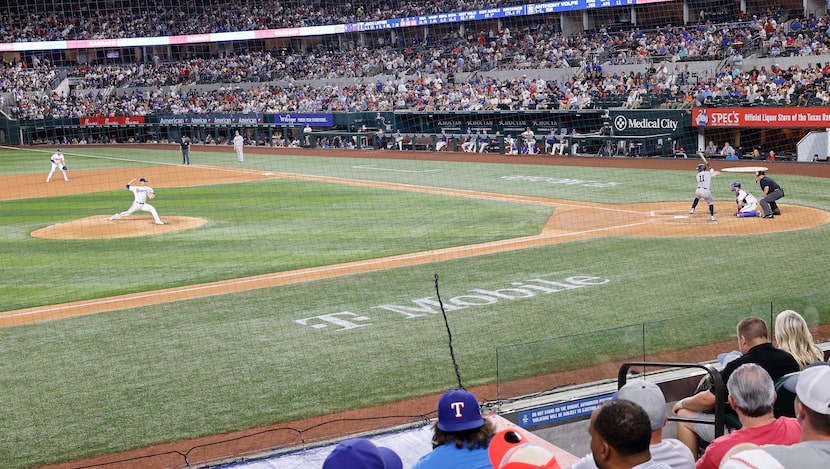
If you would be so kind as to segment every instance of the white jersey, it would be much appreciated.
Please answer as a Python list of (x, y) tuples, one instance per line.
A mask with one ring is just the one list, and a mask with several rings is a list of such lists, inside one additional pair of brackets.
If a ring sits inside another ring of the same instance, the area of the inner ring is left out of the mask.
[(65, 158), (63, 154), (64, 153), (58, 152), (53, 154), (52, 154), (50, 158), (51, 163), (52, 163), (59, 166), (63, 166), (64, 164)]
[(134, 186), (129, 186), (128, 189), (134, 193), (134, 199), (135, 203), (142, 204), (146, 203), (150, 194), (154, 194), (154, 190), (148, 186)]
[(749, 205), (753, 206), (757, 205), (758, 201), (753, 195), (743, 189), (739, 189), (736, 193), (736, 202), (740, 207), (749, 206)]
[(236, 135), (233, 139), (233, 144), (235, 148), (242, 148), (244, 144), (244, 140), (242, 136), (240, 135)]

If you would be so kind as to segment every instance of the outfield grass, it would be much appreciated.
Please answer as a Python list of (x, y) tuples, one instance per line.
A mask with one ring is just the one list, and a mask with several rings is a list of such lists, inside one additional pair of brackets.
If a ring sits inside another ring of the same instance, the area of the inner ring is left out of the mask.
[[(0, 411), (0, 467), (26, 467), (267, 424), (445, 391), (456, 384), (443, 319), (439, 309), (422, 306), (435, 300), (434, 276), (438, 274), (441, 296), (446, 303), (459, 369), (466, 386), (496, 382), (496, 354), (505, 359), (499, 372), (516, 378), (598, 361), (598, 348), (614, 340), (597, 330), (649, 323), (649, 352), (731, 338), (735, 317), (763, 313), (767, 307), (808, 311), (811, 323), (830, 323), (825, 289), (830, 228), (824, 226), (796, 232), (747, 236), (668, 238), (608, 237), (375, 272), (0, 329), (0, 384), (8, 398)], [(273, 180), (241, 184), (165, 190), (157, 205), (163, 215), (201, 216), (210, 222), (200, 229), (153, 237), (92, 241), (47, 241), (27, 236), (33, 228), (124, 208), (124, 191), (0, 203), (2, 310), (88, 298), (509, 238), (538, 232), (552, 211), (550, 207), (289, 180)], [(246, 168), (598, 202), (687, 201), (692, 196), (693, 171), (658, 171), (412, 161), (246, 155)], [(109, 147), (66, 152), (74, 170), (176, 163), (179, 152), (146, 152)], [(600, 285), (464, 307), (460, 298), (544, 279), (558, 281), (581, 275), (604, 280)], [(784, 201), (830, 210), (830, 180), (782, 175), (775, 178), (788, 192)], [(43, 154), (1, 152), (0, 175), (44, 171)], [(230, 149), (227, 155), (193, 152), (193, 163), (234, 164)], [(730, 178), (715, 183), (719, 203), (728, 204)], [(347, 330), (318, 318), (333, 313), (357, 326)], [(621, 353), (630, 353), (637, 341), (621, 342)], [(515, 176), (536, 176), (533, 182)]]

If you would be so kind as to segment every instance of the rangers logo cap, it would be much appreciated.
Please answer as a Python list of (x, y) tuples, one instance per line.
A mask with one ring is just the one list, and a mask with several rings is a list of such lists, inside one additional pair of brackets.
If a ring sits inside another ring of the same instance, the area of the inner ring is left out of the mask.
[(455, 432), (473, 429), (484, 425), (484, 421), (482, 417), (480, 407), (476, 397), (470, 392), (460, 389), (454, 389), (441, 396), (439, 400), (437, 413), (438, 417), (437, 428), (446, 432)]
[(141, 182), (147, 182), (147, 179), (143, 177), (138, 180)]

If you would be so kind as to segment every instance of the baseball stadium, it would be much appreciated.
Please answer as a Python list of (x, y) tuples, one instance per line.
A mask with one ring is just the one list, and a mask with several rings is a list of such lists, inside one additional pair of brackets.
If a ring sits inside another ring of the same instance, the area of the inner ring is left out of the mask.
[[(397, 451), (407, 469), (428, 452), (439, 396), (458, 387), (473, 392), (488, 417), (519, 429), (556, 453), (562, 468), (589, 453), (589, 415), (629, 377), (658, 382), (669, 404), (691, 394), (702, 377), (721, 368), (717, 355), (736, 349), (736, 324), (754, 316), (767, 322), (773, 344), (777, 314), (790, 309), (802, 316), (825, 359), (830, 348), (830, 250), (830, 139), (830, 54), (826, 5), (692, 1), (587, 3), (371, 2), (364, 4), (254, 1), (231, 12), (220, 2), (26, 0), (0, 6), (4, 66), (0, 75), (0, 271), (0, 345), (3, 395), (0, 468), (319, 468), (340, 440), (363, 436)], [(737, 216), (736, 187), (758, 198), (757, 216)], [(711, 178), (712, 213), (705, 199), (697, 200), (699, 165)], [(768, 204), (766, 180), (773, 180), (784, 196)]]

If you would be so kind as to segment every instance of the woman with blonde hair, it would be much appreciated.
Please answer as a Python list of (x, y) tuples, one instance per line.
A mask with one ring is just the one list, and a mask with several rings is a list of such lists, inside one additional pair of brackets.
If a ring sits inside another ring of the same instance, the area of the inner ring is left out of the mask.
[(778, 314), (775, 321), (774, 337), (777, 347), (790, 353), (796, 360), (802, 370), (808, 365), (817, 361), (823, 361), (823, 353), (820, 348), (816, 345), (804, 319), (799, 313), (791, 310), (785, 310)]

